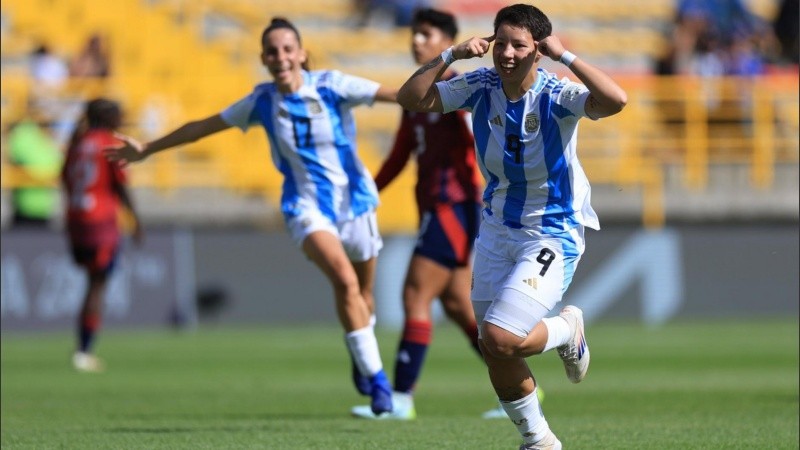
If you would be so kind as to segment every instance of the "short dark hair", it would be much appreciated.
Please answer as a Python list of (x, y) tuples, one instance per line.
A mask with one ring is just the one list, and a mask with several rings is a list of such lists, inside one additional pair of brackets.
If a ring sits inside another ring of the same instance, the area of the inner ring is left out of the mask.
[(546, 15), (540, 10), (532, 5), (522, 4), (516, 4), (502, 8), (497, 14), (494, 21), (494, 29), (495, 35), (500, 25), (506, 23), (510, 25), (522, 27), (528, 30), (531, 34), (534, 40), (538, 41), (544, 39), (552, 33), (552, 24)]
[(296, 27), (287, 19), (282, 17), (273, 17), (270, 23), (264, 30), (261, 37), (261, 41), (262, 47), (266, 46), (267, 35), (274, 30), (283, 28), (288, 29), (294, 32), (301, 47), (302, 47), (302, 42), (300, 34)]
[(458, 28), (455, 17), (451, 14), (443, 11), (431, 8), (423, 8), (416, 11), (412, 20), (411, 25), (413, 27), (423, 23), (427, 23), (437, 28), (452, 39), (454, 40), (458, 32)]
[(103, 98), (97, 98), (88, 102), (86, 106), (86, 118), (89, 128), (98, 128), (115, 129), (120, 126), (121, 118), (121, 110), (118, 102)]

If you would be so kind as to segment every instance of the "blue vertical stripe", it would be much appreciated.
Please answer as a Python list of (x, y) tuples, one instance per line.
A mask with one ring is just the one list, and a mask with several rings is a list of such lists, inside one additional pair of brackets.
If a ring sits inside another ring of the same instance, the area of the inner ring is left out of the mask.
[(297, 94), (286, 95), (284, 100), (292, 121), (296, 138), (296, 150), (315, 188), (319, 210), (327, 217), (336, 223), (336, 212), (334, 206), (334, 188), (325, 171), (313, 139), (314, 135), (313, 130), (310, 129), (312, 122), (303, 99)]
[(490, 110), (490, 94), (482, 89), (476, 92), (471, 98), (475, 102), (472, 108), (473, 132), (477, 156), (480, 161), (480, 166), (484, 169), (487, 183), (483, 196), (484, 203), (490, 204), (495, 190), (499, 182), (499, 178), (488, 170), (485, 160), (488, 143), (491, 133), (491, 126), (489, 122), (488, 114)]
[(576, 269), (576, 263), (578, 256), (580, 256), (576, 243), (569, 230), (559, 233), (560, 240), (562, 244), (562, 252), (564, 260), (562, 292), (562, 296), (564, 294), (571, 283)]
[[(527, 196), (527, 181), (525, 171), (525, 153), (526, 147), (523, 141), (523, 124), (526, 103), (523, 98), (515, 102), (507, 101), (505, 132), (506, 140), (504, 144), (503, 170), (508, 182), (505, 201), (503, 208), (503, 219), (506, 226), (517, 229), (522, 228), (521, 220)], [(515, 143), (519, 147), (515, 152), (510, 148), (509, 144)]]
[(295, 216), (299, 212), (294, 209), (298, 195), (297, 185), (294, 174), (288, 161), (281, 152), (275, 133), (275, 121), (277, 117), (273, 111), (273, 103), (272, 99), (273, 91), (269, 90), (260, 93), (256, 100), (256, 105), (251, 115), (251, 119), (258, 118), (264, 126), (269, 142), (274, 161), (278, 169), (284, 176), (281, 200), (281, 208), (283, 213), (291, 217)]
[(548, 188), (548, 199), (542, 219), (542, 230), (549, 233), (557, 232), (564, 229), (565, 213), (572, 201), (571, 184), (569, 178), (569, 168), (564, 155), (564, 148), (561, 138), (560, 129), (556, 120), (551, 116), (553, 112), (549, 94), (542, 93), (539, 111), (541, 124), (540, 128), (542, 135), (545, 161), (548, 172), (547, 184)]
[(341, 165), (348, 179), (348, 191), (350, 198), (350, 205), (355, 217), (368, 211), (377, 202), (373, 194), (367, 185), (363, 173), (356, 160), (355, 137), (355, 122), (351, 119), (348, 124), (342, 120), (341, 104), (343, 99), (328, 87), (319, 88), (319, 92), (328, 112), (329, 119), (334, 135), (334, 142)]

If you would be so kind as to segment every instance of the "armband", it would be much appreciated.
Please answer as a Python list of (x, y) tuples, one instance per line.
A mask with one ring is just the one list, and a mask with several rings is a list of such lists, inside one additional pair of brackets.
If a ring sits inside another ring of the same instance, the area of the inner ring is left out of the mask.
[(453, 56), (453, 47), (449, 47), (448, 49), (444, 50), (441, 54), (441, 59), (443, 60), (444, 64), (449, 66), (451, 64), (456, 60)]
[(566, 66), (569, 67), (574, 61), (577, 57), (576, 55), (568, 51), (564, 51), (560, 58), (560, 62)]

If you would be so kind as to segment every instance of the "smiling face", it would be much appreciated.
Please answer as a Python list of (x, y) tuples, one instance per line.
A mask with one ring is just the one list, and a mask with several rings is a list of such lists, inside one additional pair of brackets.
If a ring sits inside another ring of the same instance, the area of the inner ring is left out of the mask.
[(307, 56), (305, 50), (301, 47), (297, 36), (294, 31), (288, 28), (276, 28), (268, 33), (264, 38), (261, 58), (264, 65), (272, 76), (280, 91), (286, 93), (297, 91), (302, 84), (302, 64), (306, 62)]
[(535, 72), (534, 67), (539, 58), (537, 54), (538, 44), (534, 40), (530, 32), (525, 28), (504, 23), (497, 28), (496, 35), (492, 50), (494, 66), (504, 85), (511, 87), (530, 87), (535, 79)]
[(430, 61), (452, 45), (452, 39), (440, 29), (426, 22), (423, 22), (416, 25), (412, 28), (412, 44), (411, 46), (412, 54), (417, 64), (423, 64)]

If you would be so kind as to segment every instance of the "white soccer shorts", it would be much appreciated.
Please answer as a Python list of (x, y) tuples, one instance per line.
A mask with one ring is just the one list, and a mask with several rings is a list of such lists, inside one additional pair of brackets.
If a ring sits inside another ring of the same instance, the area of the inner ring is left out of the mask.
[(320, 211), (307, 209), (301, 214), (287, 221), (286, 225), (292, 239), (299, 248), (308, 235), (317, 231), (327, 231), (339, 238), (350, 261), (355, 262), (362, 262), (378, 256), (379, 251), (383, 246), (383, 242), (378, 230), (376, 213), (372, 211), (367, 212), (351, 220), (335, 224), (327, 217), (323, 215)]
[(505, 226), (496, 218), (484, 213), (475, 247), (475, 255), (471, 298), (478, 326), (485, 320), (521, 337), (526, 337), (539, 321), (559, 302), (570, 283), (584, 249), (583, 226), (571, 230), (545, 233), (531, 229), (515, 229)]

